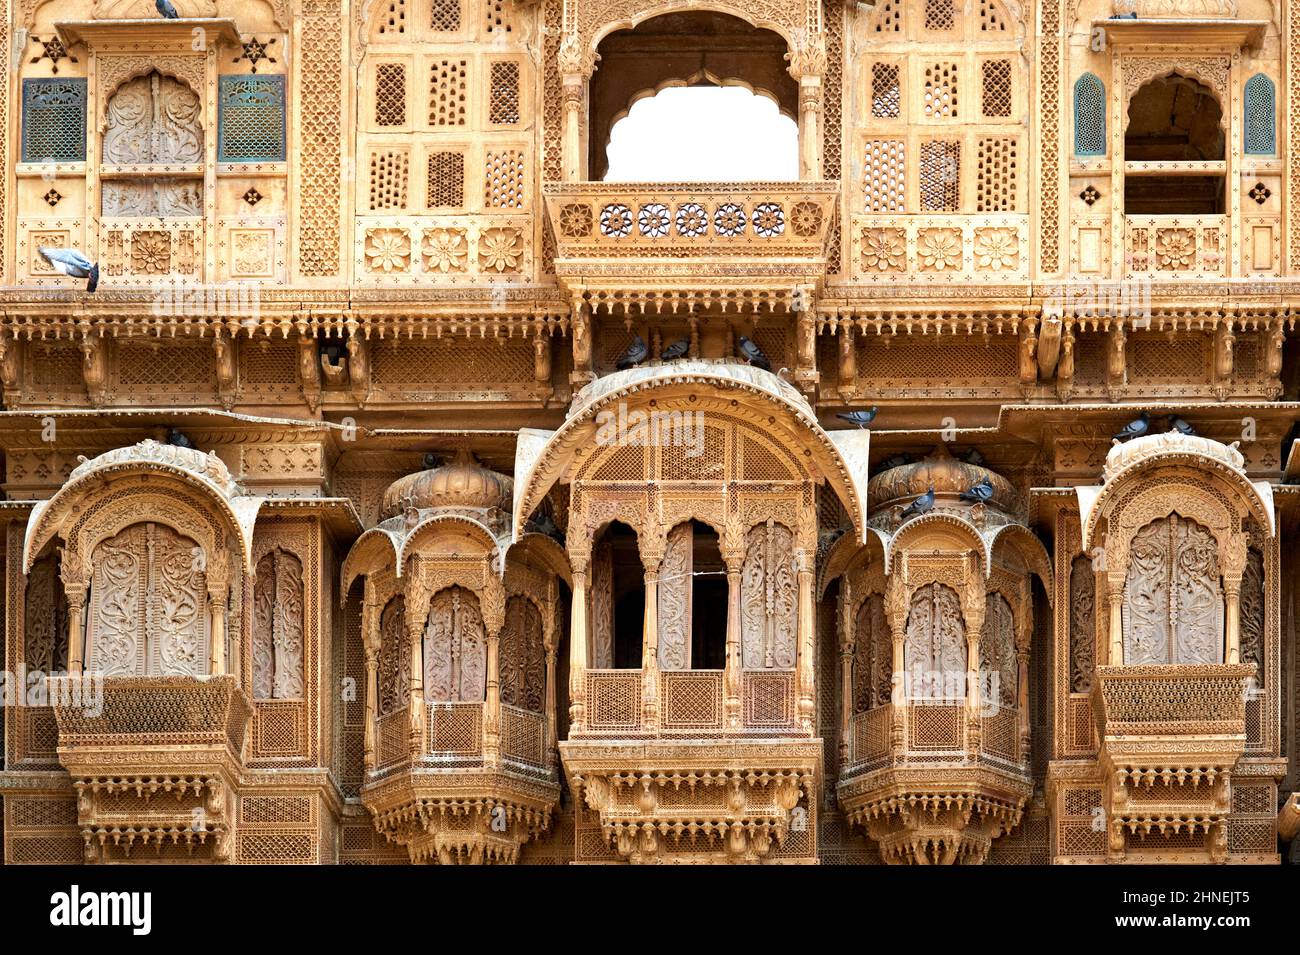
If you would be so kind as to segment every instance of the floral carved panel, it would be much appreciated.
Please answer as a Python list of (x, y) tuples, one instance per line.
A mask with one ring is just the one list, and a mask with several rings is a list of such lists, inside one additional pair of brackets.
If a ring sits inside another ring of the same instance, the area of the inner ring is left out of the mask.
[(1265, 681), (1265, 625), (1266, 613), (1264, 567), (1262, 555), (1257, 549), (1252, 548), (1248, 551), (1240, 589), (1240, 661), (1244, 664), (1254, 664), (1256, 668), (1256, 679), (1261, 687)]
[[(111, 165), (168, 164), (198, 164), (204, 160), (203, 132), (200, 122), (202, 109), (199, 99), (184, 83), (156, 72), (124, 82), (107, 103), (102, 161)], [(134, 180), (109, 180), (104, 183), (102, 215), (107, 216), (202, 216), (202, 179), (153, 178)]]
[(277, 548), (265, 554), (257, 564), (254, 588), (254, 611), (252, 640), (253, 694), (255, 699), (294, 699), (303, 697), (303, 649), (304, 609), (303, 570), (301, 562), (295, 555)]
[(746, 547), (741, 576), (741, 628), (743, 666), (747, 668), (792, 668), (795, 664), (797, 636), (797, 572), (794, 551), (794, 534), (785, 526), (770, 520), (764, 524), (752, 527), (746, 536)]
[(966, 671), (965, 625), (959, 596), (955, 590), (943, 584), (933, 583), (918, 588), (912, 595), (907, 620), (904, 641), (904, 661), (909, 683), (908, 696), (946, 695), (945, 688)]
[(1222, 663), (1224, 614), (1216, 542), (1208, 528), (1175, 514), (1146, 524), (1132, 539), (1124, 593), (1123, 618), (1125, 664)]
[(67, 606), (58, 572), (58, 560), (53, 554), (35, 561), (28, 576), (24, 602), (24, 661), (29, 671), (48, 673), (67, 670)]
[(865, 599), (860, 605), (855, 618), (855, 653), (853, 675), (854, 712), (862, 712), (890, 702), (892, 687), (892, 641), (885, 617), (883, 596), (874, 594)]
[(541, 613), (532, 601), (522, 596), (512, 596), (507, 603), (505, 624), (501, 633), (500, 662), (500, 698), (503, 703), (540, 713), (544, 711), (545, 675), (545, 652), (543, 640), (543, 622)]
[(1011, 605), (1001, 593), (991, 593), (988, 598), (983, 635), (980, 646), (982, 684), (996, 676), (998, 704), (1003, 707), (1015, 707), (1017, 695), (1018, 667), (1015, 643), (1015, 618)]
[(424, 679), (425, 699), (431, 702), (479, 702), (484, 701), (486, 689), (486, 636), (478, 599), (473, 592), (458, 585), (439, 591), (431, 601), (423, 639)]
[(1078, 555), (1071, 564), (1069, 604), (1070, 693), (1086, 693), (1091, 690), (1095, 659), (1095, 596), (1096, 578), (1091, 559), (1084, 555)]
[(398, 595), (388, 602), (381, 614), (380, 625), (380, 647), (378, 663), (378, 716), (384, 716), (407, 706), (410, 689), (410, 657), (405, 618), (404, 598)]
[(658, 588), (658, 665), (665, 670), (689, 670), (691, 663), (691, 613), (693, 529), (691, 523), (682, 523), (668, 533), (664, 558), (661, 564)]
[(607, 541), (598, 546), (592, 564), (591, 603), (592, 666), (597, 669), (613, 668), (613, 583), (612, 550)]

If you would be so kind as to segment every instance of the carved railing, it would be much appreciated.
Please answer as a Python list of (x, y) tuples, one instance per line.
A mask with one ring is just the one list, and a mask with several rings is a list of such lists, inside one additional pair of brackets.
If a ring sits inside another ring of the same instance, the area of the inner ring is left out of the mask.
[(383, 769), (407, 761), (410, 756), (410, 723), (407, 708), (403, 707), (377, 718), (376, 739), (376, 768)]
[(101, 280), (105, 283), (148, 286), (171, 283), (179, 279), (194, 282), (203, 282), (205, 256), (204, 221), (203, 217), (104, 217), (99, 220), (99, 260), (101, 268)]
[(427, 702), (426, 707), (426, 729), (423, 756), (435, 760), (459, 761), (480, 759), (483, 753), (483, 702)]
[(1024, 214), (883, 216), (867, 214), (852, 215), (852, 268), (856, 279), (874, 283), (962, 281), (1016, 282), (1028, 280), (1030, 259), (1029, 218)]
[(1125, 273), (1131, 277), (1140, 277), (1181, 279), (1191, 277), (1220, 277), (1228, 274), (1230, 259), (1230, 234), (1228, 218), (1224, 216), (1167, 216), (1127, 216), (1125, 222)]
[(664, 732), (719, 731), (723, 725), (723, 673), (719, 670), (664, 671), (660, 677), (660, 722)]
[(355, 240), (355, 272), (360, 282), (387, 285), (465, 284), (474, 282), (519, 280), (532, 271), (532, 221), (530, 216), (507, 215), (468, 219), (462, 216), (363, 216), (356, 219)]
[(660, 275), (697, 274), (704, 265), (715, 272), (747, 274), (759, 263), (796, 271), (801, 264), (816, 275), (824, 268), (828, 235), (834, 216), (839, 187), (837, 182), (642, 183), (575, 182), (545, 184), (545, 199), (557, 242), (556, 266), (558, 275), (579, 275), (579, 270), (596, 268), (595, 274), (624, 274), (652, 261), (667, 271)]
[(240, 753), (252, 708), (232, 675), (202, 678), (176, 676), (142, 677), (110, 677), (102, 679), (102, 707), (87, 704), (87, 694), (93, 695), (94, 675), (51, 678), (49, 682), (59, 734), (59, 755), (77, 748), (130, 745), (142, 747), (228, 747), (233, 754)]
[(1256, 672), (1253, 665), (1202, 664), (1196, 665), (1097, 666), (1094, 696), (1101, 735), (1108, 742), (1116, 738), (1147, 737), (1240, 737), (1243, 747), (1245, 740), (1246, 704), (1251, 691), (1247, 681)]
[(846, 768), (853, 774), (872, 771), (893, 764), (970, 764), (972, 755), (979, 759), (990, 759), (1017, 771), (1023, 770), (1018, 737), (1018, 710), (1006, 707), (981, 710), (979, 716), (978, 749), (972, 736), (970, 719), (963, 700), (927, 701), (901, 704), (902, 745), (896, 757), (891, 743), (896, 704), (886, 704), (852, 715), (849, 724), (849, 760)]
[(690, 735), (723, 733), (773, 735), (796, 730), (796, 675), (794, 670), (763, 669), (743, 671), (741, 682), (741, 726), (734, 728), (726, 726), (725, 670), (670, 670), (658, 672), (658, 726), (652, 729), (645, 724), (643, 706), (645, 676), (643, 670), (586, 670), (585, 719), (582, 733), (606, 736)]
[(642, 706), (641, 702), (642, 670), (587, 670), (586, 675), (585, 709), (586, 715), (586, 732), (606, 734), (636, 734), (642, 732)]
[(548, 769), (550, 764), (546, 748), (546, 723), (544, 715), (522, 708), (507, 704), (501, 704), (501, 752), (503, 757), (537, 768)]

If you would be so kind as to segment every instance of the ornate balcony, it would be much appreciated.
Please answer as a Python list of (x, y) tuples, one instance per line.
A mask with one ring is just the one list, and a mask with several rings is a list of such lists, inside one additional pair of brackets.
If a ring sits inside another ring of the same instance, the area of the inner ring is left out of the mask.
[(1231, 810), (1231, 773), (1246, 747), (1246, 705), (1254, 664), (1098, 666), (1093, 695), (1099, 735), (1111, 858), (1145, 861), (1158, 852), (1160, 861), (1178, 861), (1179, 850), (1189, 850), (1187, 861), (1204, 861), (1203, 851), (1208, 848), (1211, 860), (1224, 862), (1227, 852), (1227, 817)]
[(497, 718), (489, 718), (484, 702), (426, 703), (422, 729), (413, 739), (408, 707), (379, 717), (377, 729), (376, 767), (362, 791), (363, 802), (375, 817), (376, 828), (390, 840), (406, 846), (413, 862), (466, 863), (515, 863), (521, 844), (547, 830), (559, 793), (552, 752), (548, 752), (545, 715), (502, 703)]
[(826, 265), (828, 233), (835, 214), (839, 183), (811, 182), (665, 184), (584, 182), (546, 184), (545, 199), (557, 242), (556, 275), (573, 290), (596, 294), (693, 292), (700, 294), (717, 290), (720, 284), (754, 290), (785, 290), (820, 283)]
[[(107, 862), (142, 856), (164, 861), (231, 861), (236, 815), (234, 808), (242, 762), (241, 753), (251, 707), (233, 676), (193, 677), (117, 677), (101, 679), (91, 676), (51, 678), (50, 691), (59, 732), (58, 759), (70, 774), (78, 796), (78, 822), (85, 844), (86, 862)], [(98, 705), (96, 686), (102, 686), (102, 707)]]
[(1227, 276), (1231, 259), (1228, 245), (1231, 233), (1227, 216), (1162, 216), (1127, 216), (1125, 222), (1125, 274), (1129, 277), (1147, 277), (1155, 279), (1216, 278)]
[(1018, 825), (1032, 786), (1027, 761), (1027, 748), (1019, 730), (1019, 710), (1001, 706), (984, 711), (968, 708), (964, 700), (887, 704), (856, 714), (849, 723), (848, 760), (837, 787), (839, 799), (850, 822), (866, 829), (887, 861), (920, 864), (983, 863), (993, 839)]

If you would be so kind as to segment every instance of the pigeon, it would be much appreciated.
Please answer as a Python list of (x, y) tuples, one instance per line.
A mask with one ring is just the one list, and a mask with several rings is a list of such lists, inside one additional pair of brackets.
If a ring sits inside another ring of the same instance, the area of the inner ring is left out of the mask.
[(564, 536), (549, 513), (542, 512), (529, 521), (526, 527), (529, 532), (539, 533), (557, 540), (562, 541)]
[(933, 509), (936, 495), (932, 485), (926, 492), (915, 499), (903, 511), (901, 516), (904, 521), (911, 517), (923, 515)]
[(638, 334), (633, 341), (618, 359), (616, 366), (619, 370), (626, 370), (634, 367), (645, 361), (649, 354), (648, 345)]
[(992, 497), (993, 489), (990, 478), (986, 475), (981, 481), (959, 494), (959, 500), (974, 503), (984, 503)]
[(981, 467), (985, 465), (986, 461), (982, 454), (977, 449), (972, 448), (961, 458), (967, 463)]
[(168, 0), (155, 0), (155, 7), (158, 13), (163, 17), (169, 19), (179, 19), (179, 13), (173, 4)]
[(1149, 412), (1143, 411), (1138, 418), (1130, 422), (1118, 433), (1113, 436), (1114, 441), (1124, 442), (1147, 434), (1149, 430)]
[(753, 341), (742, 335), (739, 339), (739, 349), (742, 357), (751, 365), (770, 372), (771, 366), (769, 359)]
[(855, 411), (837, 414), (838, 418), (845, 420), (863, 429), (872, 422), (878, 413), (878, 407), (874, 406), (866, 411)]
[(1176, 431), (1184, 435), (1191, 436), (1196, 436), (1197, 432), (1193, 426), (1184, 419), (1177, 416), (1170, 416), (1170, 430)]
[(438, 467), (438, 456), (431, 452), (426, 452), (422, 457), (422, 465), (424, 469), (429, 470)]
[(194, 445), (190, 438), (182, 432), (173, 427), (169, 430), (166, 443), (171, 446), (189, 449), (193, 449)]
[(667, 361), (675, 360), (686, 356), (690, 347), (690, 343), (688, 339), (683, 338), (671, 344), (662, 351), (660, 360)]
[(78, 250), (54, 247), (40, 247), (39, 252), (54, 269), (61, 274), (76, 278), (87, 278), (86, 293), (95, 293), (99, 277), (99, 267)]

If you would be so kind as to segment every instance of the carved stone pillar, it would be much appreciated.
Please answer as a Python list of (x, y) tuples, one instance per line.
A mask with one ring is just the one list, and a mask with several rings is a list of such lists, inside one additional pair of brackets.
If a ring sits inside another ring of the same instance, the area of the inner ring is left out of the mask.
[(908, 694), (907, 687), (908, 676), (905, 666), (905, 643), (907, 590), (899, 575), (895, 573), (887, 579), (885, 599), (887, 619), (891, 637), (891, 669), (893, 686), (891, 692), (891, 751), (895, 762), (902, 759), (905, 745), (904, 728)]
[(644, 580), (645, 600), (643, 638), (643, 725), (647, 731), (657, 730), (659, 723), (659, 710), (658, 703), (659, 687), (658, 634), (657, 608), (658, 598), (658, 581), (662, 555), (642, 553), (642, 558), (645, 569)]
[(573, 370), (570, 375), (570, 383), (580, 387), (594, 379), (592, 364), (591, 322), (584, 299), (580, 293), (574, 295), (571, 305), (571, 341), (573, 364)]
[(94, 334), (84, 338), (81, 343), (83, 355), (83, 379), (91, 403), (96, 407), (102, 406), (107, 399), (108, 367), (108, 346), (102, 335)]
[(570, 21), (571, 13), (566, 9), (564, 32), (557, 55), (557, 65), (561, 75), (562, 89), (561, 93), (564, 111), (562, 167), (564, 182), (576, 182), (583, 178), (586, 168), (586, 153), (584, 141), (586, 122), (588, 85), (595, 66), (595, 54), (583, 50), (580, 36)]
[(840, 671), (840, 704), (838, 727), (838, 752), (841, 766), (847, 765), (850, 755), (849, 727), (854, 706), (853, 683), (853, 661), (856, 645), (856, 636), (852, 611), (853, 591), (848, 580), (842, 579), (837, 610), (838, 640)]
[(1018, 726), (1019, 746), (1018, 757), (1020, 761), (1027, 761), (1030, 751), (1029, 675), (1029, 651), (1027, 647), (1019, 650), (1017, 654), (1018, 666), (1018, 693), (1017, 697), (1018, 709)]
[(409, 751), (413, 758), (424, 751), (425, 719), (426, 704), (424, 699), (422, 649), (423, 635), (428, 610), (427, 603), (423, 609), (408, 599), (406, 623), (410, 658), (409, 701), (410, 734)]
[(1117, 666), (1124, 664), (1124, 646), (1122, 608), (1124, 585), (1124, 579), (1121, 573), (1109, 572), (1106, 577), (1109, 621), (1109, 646), (1108, 665)]
[(571, 608), (569, 669), (570, 733), (582, 732), (585, 720), (585, 673), (588, 655), (587, 612), (587, 595), (588, 557), (571, 556), (573, 586)]
[(70, 583), (65, 580), (64, 585), (67, 606), (68, 646), (67, 654), (68, 670), (70, 674), (80, 673), (83, 669), (83, 639), (85, 604), (88, 586), (84, 583)]
[(1072, 394), (1074, 384), (1075, 366), (1074, 354), (1075, 340), (1073, 330), (1068, 328), (1062, 335), (1060, 353), (1056, 368), (1057, 396), (1062, 401), (1068, 400)]
[(373, 772), (375, 765), (375, 753), (377, 710), (378, 653), (368, 642), (365, 648), (365, 676), (363, 763), (366, 774)]
[(730, 730), (742, 726), (742, 697), (743, 665), (741, 639), (741, 577), (744, 555), (742, 550), (738, 552), (729, 552), (723, 556), (727, 567), (728, 596), (724, 682), (724, 706), (725, 724)]
[(353, 397), (362, 408), (369, 399), (371, 380), (369, 346), (365, 338), (355, 330), (347, 342), (349, 379)]
[(803, 729), (811, 732), (814, 728), (814, 665), (815, 643), (815, 614), (813, 596), (813, 557), (807, 551), (802, 549), (796, 552), (798, 571), (797, 657), (798, 705), (799, 722)]
[(973, 759), (980, 750), (981, 720), (984, 701), (981, 695), (982, 683), (980, 671), (980, 658), (982, 634), (984, 622), (984, 608), (981, 601), (980, 606), (968, 605), (965, 609), (967, 652), (967, 680), (965, 708), (967, 731), (965, 750)]
[(495, 765), (500, 759), (500, 730), (501, 724), (500, 711), (499, 652), (501, 625), (488, 629), (486, 641), (486, 686), (484, 712), (484, 758), (487, 765)]
[(1222, 550), (1221, 561), (1225, 599), (1225, 664), (1240, 664), (1240, 594), (1242, 577), (1245, 569), (1249, 544), (1247, 535), (1237, 532)]
[(556, 700), (557, 632), (555, 615), (557, 610), (558, 590), (554, 578), (549, 581), (546, 606), (547, 610), (543, 624), (543, 644), (545, 652), (545, 682), (543, 696), (545, 727), (545, 747), (548, 765), (554, 766), (557, 743), (557, 707)]
[(215, 675), (224, 675), (227, 671), (225, 650), (226, 646), (225, 632), (229, 589), (227, 584), (209, 582), (208, 589), (210, 620), (210, 674)]
[(857, 386), (857, 373), (855, 335), (852, 326), (846, 323), (839, 328), (838, 335), (839, 356), (838, 369), (838, 391), (841, 399), (848, 401), (855, 394)]
[(799, 101), (800, 123), (799, 138), (800, 178), (804, 180), (821, 180), (822, 174), (823, 79), (827, 62), (826, 38), (824, 32), (818, 29), (805, 32), (792, 46), (789, 55), (789, 73), (799, 84)]
[(552, 367), (552, 358), (550, 338), (544, 327), (539, 324), (534, 333), (534, 382), (539, 391), (549, 392), (551, 387)]
[(221, 404), (228, 412), (233, 408), (237, 394), (237, 372), (236, 347), (234, 338), (218, 333), (213, 339), (215, 372)]
[(1022, 395), (1027, 397), (1032, 393), (1037, 382), (1038, 370), (1038, 346), (1037, 321), (1031, 317), (1021, 322), (1020, 335), (1019, 368), (1019, 382)]

